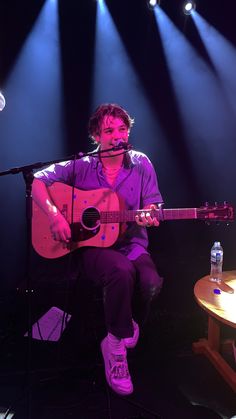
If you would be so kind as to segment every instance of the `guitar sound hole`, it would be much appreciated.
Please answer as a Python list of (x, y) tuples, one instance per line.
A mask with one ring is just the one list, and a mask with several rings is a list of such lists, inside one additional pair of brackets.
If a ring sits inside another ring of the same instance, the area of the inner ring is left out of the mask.
[(99, 212), (96, 208), (92, 207), (86, 208), (82, 215), (82, 218), (81, 223), (85, 229), (92, 230), (98, 228), (100, 224), (100, 216)]

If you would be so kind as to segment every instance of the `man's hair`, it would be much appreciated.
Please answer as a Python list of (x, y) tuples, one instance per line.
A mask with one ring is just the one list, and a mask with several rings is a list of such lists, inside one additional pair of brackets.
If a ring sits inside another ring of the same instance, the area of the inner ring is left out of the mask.
[(134, 119), (132, 119), (126, 110), (119, 105), (117, 104), (112, 104), (109, 103), (105, 104), (101, 104), (95, 111), (92, 115), (89, 120), (88, 129), (89, 136), (94, 140), (96, 135), (100, 135), (101, 133), (101, 126), (104, 119), (104, 117), (109, 116), (116, 118), (120, 118), (124, 123), (128, 129), (130, 132), (130, 130), (134, 123)]

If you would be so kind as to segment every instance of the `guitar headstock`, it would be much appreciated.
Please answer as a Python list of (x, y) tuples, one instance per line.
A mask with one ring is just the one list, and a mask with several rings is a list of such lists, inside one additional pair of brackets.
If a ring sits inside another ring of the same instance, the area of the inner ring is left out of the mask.
[(203, 206), (197, 209), (197, 218), (211, 222), (211, 221), (215, 221), (219, 222), (223, 221), (227, 222), (235, 220), (234, 219), (234, 210), (233, 206), (225, 202), (222, 204), (215, 203), (214, 205), (210, 205), (209, 203), (205, 203), (205, 206)]

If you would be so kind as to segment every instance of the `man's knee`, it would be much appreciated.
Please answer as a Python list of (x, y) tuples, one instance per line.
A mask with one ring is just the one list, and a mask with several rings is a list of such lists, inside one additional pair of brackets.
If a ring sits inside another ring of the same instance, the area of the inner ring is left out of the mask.
[(125, 258), (121, 260), (119, 258), (116, 260), (110, 261), (109, 268), (108, 267), (106, 282), (109, 283), (116, 281), (117, 281), (121, 284), (120, 285), (129, 283), (133, 285), (136, 274), (134, 267), (130, 261), (126, 258)]
[(151, 302), (152, 301), (158, 297), (161, 291), (163, 284), (163, 278), (159, 276), (159, 275), (156, 271), (156, 273), (148, 277), (148, 279), (146, 276), (145, 284), (143, 284), (142, 291), (143, 296), (142, 294), (143, 299), (147, 301), (147, 302)]
[(157, 274), (155, 280), (151, 282), (149, 290), (150, 295), (150, 299), (152, 300), (156, 298), (160, 294), (163, 284), (163, 277), (160, 277), (159, 274)]

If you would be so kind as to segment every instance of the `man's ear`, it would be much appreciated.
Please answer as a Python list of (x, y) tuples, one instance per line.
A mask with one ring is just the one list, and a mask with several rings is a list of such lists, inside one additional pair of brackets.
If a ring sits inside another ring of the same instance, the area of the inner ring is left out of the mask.
[(97, 143), (100, 143), (100, 136), (99, 135), (95, 135), (94, 138)]

